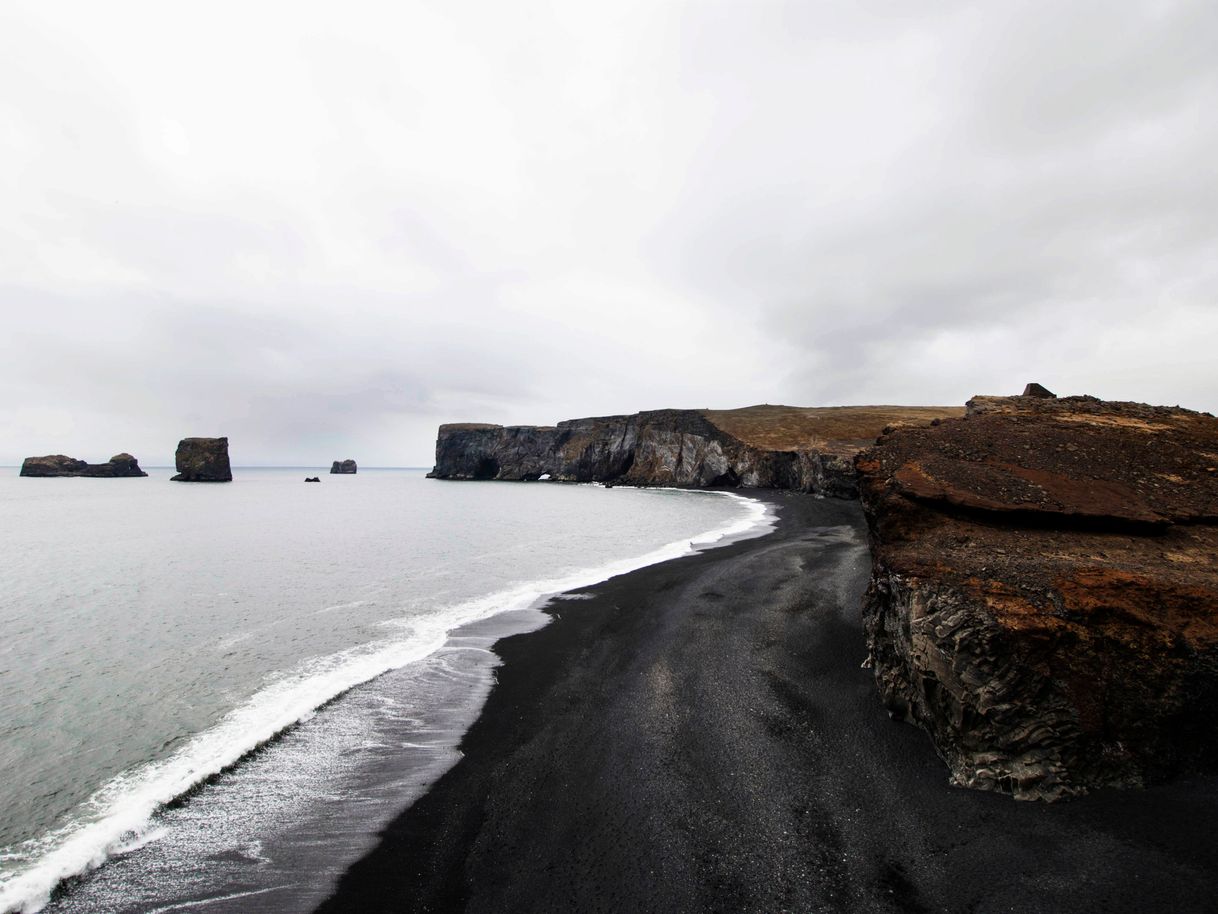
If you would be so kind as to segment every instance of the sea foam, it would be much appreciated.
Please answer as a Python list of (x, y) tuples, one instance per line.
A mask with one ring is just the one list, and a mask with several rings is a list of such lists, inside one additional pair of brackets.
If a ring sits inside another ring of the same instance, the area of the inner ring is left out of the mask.
[(185, 795), (301, 721), (338, 696), (389, 671), (422, 660), (443, 648), (451, 631), (475, 621), (536, 606), (557, 594), (590, 586), (643, 567), (693, 554), (701, 549), (764, 533), (774, 524), (773, 512), (765, 503), (729, 492), (712, 493), (738, 501), (745, 510), (742, 518), (689, 539), (672, 542), (644, 554), (513, 587), (454, 605), (437, 615), (393, 620), (393, 637), (308, 661), (265, 686), (207, 730), (199, 733), (166, 758), (138, 766), (110, 780), (81, 805), (67, 823), (14, 849), (7, 861), (20, 860), (11, 871), (0, 876), (0, 914), (33, 914), (47, 905), (58, 885), (98, 867), (113, 855), (128, 853), (161, 837), (163, 830), (153, 820), (158, 810)]

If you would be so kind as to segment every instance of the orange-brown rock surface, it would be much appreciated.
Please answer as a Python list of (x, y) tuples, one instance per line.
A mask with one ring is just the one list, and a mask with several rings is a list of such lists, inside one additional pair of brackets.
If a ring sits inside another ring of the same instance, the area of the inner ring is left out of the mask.
[(1141, 785), (1187, 770), (1215, 765), (1218, 751), (1218, 420), (1205, 413), (1080, 397), (1054, 398), (1047, 392), (1035, 396), (974, 398), (964, 418), (892, 430), (855, 460), (873, 546), (873, 573), (864, 611), (870, 657), (883, 698), (894, 714), (927, 729), (957, 784), (1007, 792), (1022, 798), (1055, 798), (1099, 787)]

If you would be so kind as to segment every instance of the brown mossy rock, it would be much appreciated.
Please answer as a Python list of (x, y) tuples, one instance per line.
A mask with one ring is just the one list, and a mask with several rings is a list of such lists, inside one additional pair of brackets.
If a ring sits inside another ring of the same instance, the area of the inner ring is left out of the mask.
[(881, 693), (893, 714), (926, 728), (957, 784), (1052, 800), (1098, 787), (1143, 785), (1218, 762), (1218, 419), (1186, 410), (1089, 398), (978, 398), (969, 402), (968, 416), (931, 427), (895, 429), (855, 461), (873, 544), (873, 573), (863, 613), (870, 655)]
[(172, 477), (172, 481), (203, 482), (227, 482), (233, 480), (229, 461), (227, 436), (218, 438), (184, 438), (179, 442), (175, 456), (177, 475)]
[(119, 453), (103, 464), (89, 464), (85, 461), (62, 455), (50, 455), (26, 458), (20, 471), (20, 476), (33, 477), (68, 477), (123, 478), (146, 477), (147, 473), (141, 470), (135, 457), (126, 453)]

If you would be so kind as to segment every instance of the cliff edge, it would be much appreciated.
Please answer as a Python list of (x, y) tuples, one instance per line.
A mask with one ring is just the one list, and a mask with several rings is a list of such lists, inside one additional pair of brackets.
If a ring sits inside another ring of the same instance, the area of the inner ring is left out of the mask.
[(870, 407), (803, 408), (763, 405), (734, 410), (657, 410), (628, 415), (569, 420), (554, 426), (505, 426), (482, 424), (448, 424), (440, 426), (432, 478), (478, 480), (536, 480), (544, 476), (554, 480), (693, 487), (774, 487), (848, 498), (857, 496), (853, 456), (872, 443), (885, 426), (928, 423), (933, 419), (962, 414), (960, 408)]
[(881, 694), (893, 715), (925, 728), (958, 785), (1001, 791), (1022, 798), (1054, 799), (1099, 787), (1144, 785), (1183, 771), (1212, 767), (1218, 755), (1218, 419), (1184, 409), (1040, 394), (1016, 397), (977, 397), (969, 402), (966, 416), (925, 427), (892, 429), (857, 459), (861, 496), (872, 539), (873, 571), (863, 611), (869, 656)]

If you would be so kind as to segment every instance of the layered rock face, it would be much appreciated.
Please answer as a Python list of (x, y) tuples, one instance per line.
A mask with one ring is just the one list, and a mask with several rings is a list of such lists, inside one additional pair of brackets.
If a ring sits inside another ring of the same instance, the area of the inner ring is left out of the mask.
[(125, 452), (114, 456), (105, 464), (92, 464), (62, 455), (52, 455), (26, 458), (20, 471), (20, 476), (35, 477), (88, 477), (107, 478), (130, 477), (146, 477), (147, 473), (141, 470), (135, 457)]
[(330, 474), (357, 474), (357, 465), (355, 460), (350, 459), (339, 461), (334, 461), (330, 470)]
[(233, 480), (229, 461), (227, 436), (217, 438), (185, 438), (180, 441), (175, 454), (175, 460), (178, 474), (172, 477), (172, 481), (205, 482), (225, 482)]
[(1218, 419), (1186, 410), (1032, 392), (1022, 397), (979, 397), (969, 402), (967, 416), (927, 427), (894, 429), (857, 457), (860, 491), (873, 543), (873, 573), (863, 611), (870, 659), (883, 698), (894, 715), (927, 729), (957, 784), (1050, 800), (1101, 786), (1137, 786), (1218, 761)]
[(763, 406), (730, 411), (658, 410), (629, 415), (569, 420), (552, 427), (451, 424), (440, 426), (433, 479), (535, 480), (547, 475), (552, 480), (694, 487), (735, 486), (784, 488), (840, 497), (856, 496), (853, 454), (873, 440), (883, 426), (893, 422), (925, 422), (960, 410), (889, 407), (810, 409)]

